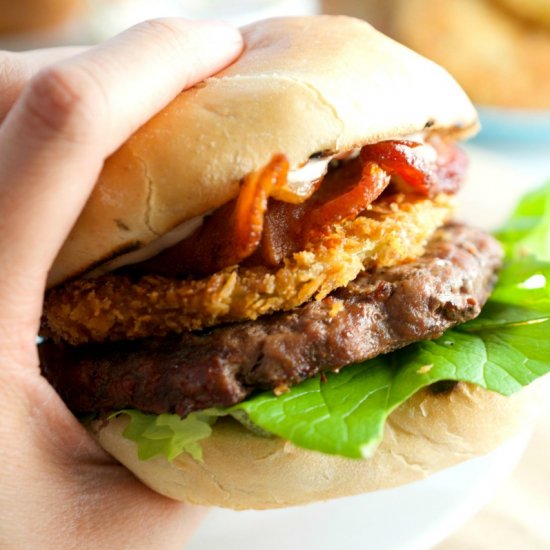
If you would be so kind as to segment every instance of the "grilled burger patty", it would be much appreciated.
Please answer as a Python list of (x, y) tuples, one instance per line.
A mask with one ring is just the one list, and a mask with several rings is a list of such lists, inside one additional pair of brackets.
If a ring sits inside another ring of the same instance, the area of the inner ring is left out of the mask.
[(461, 225), (447, 225), (436, 232), (421, 258), (402, 265), (362, 272), (354, 282), (319, 301), (312, 301), (294, 310), (263, 317), (255, 321), (236, 323), (197, 333), (190, 332), (163, 338), (154, 338), (107, 344), (87, 344), (75, 347), (48, 341), (39, 346), (42, 372), (75, 413), (107, 412), (129, 407), (152, 413), (176, 413), (183, 417), (193, 411), (215, 406), (227, 406), (241, 401), (255, 390), (283, 389), (326, 370), (332, 370), (394, 350), (418, 340), (436, 338), (450, 327), (476, 317), (491, 291), (501, 262), (501, 249), (494, 239), (481, 231)]

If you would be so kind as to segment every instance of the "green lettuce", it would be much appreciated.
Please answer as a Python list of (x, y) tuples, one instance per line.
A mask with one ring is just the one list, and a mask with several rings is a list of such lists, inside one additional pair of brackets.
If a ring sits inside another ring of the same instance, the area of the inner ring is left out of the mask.
[(270, 393), (262, 394), (237, 405), (234, 409), (245, 411), (252, 422), (268, 432), (289, 440), (299, 446), (327, 453), (354, 458), (369, 456), (382, 439), (384, 424), (390, 413), (420, 389), (440, 381), (458, 381), (469, 382), (508, 396), (544, 374), (550, 372), (550, 319), (532, 324), (499, 325), (495, 328), (482, 327), (468, 331), (451, 330), (438, 340), (418, 343), (388, 355), (347, 367), (339, 375), (327, 375), (326, 382), (319, 378), (312, 379), (292, 388), (289, 392), (277, 397)]
[(508, 223), (497, 235), (505, 247), (506, 261), (493, 295), (478, 318), (448, 331), (438, 340), (418, 342), (395, 352), (347, 367), (337, 374), (332, 373), (305, 381), (279, 396), (269, 392), (258, 394), (230, 408), (193, 413), (183, 420), (175, 415), (147, 415), (134, 411), (122, 411), (131, 418), (124, 435), (137, 443), (139, 456), (142, 460), (160, 453), (170, 460), (183, 452), (188, 452), (197, 459), (201, 458), (199, 441), (209, 436), (216, 417), (230, 415), (259, 431), (284, 438), (298, 446), (326, 453), (355, 458), (370, 456), (382, 439), (385, 421), (392, 411), (421, 389), (441, 381), (469, 382), (504, 395), (510, 395), (550, 371), (550, 184), (528, 195), (521, 201)]
[(522, 258), (526, 256), (533, 255), (541, 261), (550, 262), (550, 183), (526, 195), (519, 203), (506, 225), (496, 233), (496, 237), (500, 240), (504, 247), (507, 257), (512, 258)]
[(188, 452), (196, 461), (202, 461), (202, 448), (198, 442), (210, 436), (212, 432), (211, 426), (215, 421), (218, 412), (209, 410), (193, 413), (184, 418), (171, 414), (147, 415), (135, 410), (130, 409), (116, 412), (111, 417), (123, 414), (130, 416), (130, 421), (122, 434), (128, 439), (136, 442), (138, 450), (138, 459), (145, 460), (161, 454), (171, 461), (184, 452)]

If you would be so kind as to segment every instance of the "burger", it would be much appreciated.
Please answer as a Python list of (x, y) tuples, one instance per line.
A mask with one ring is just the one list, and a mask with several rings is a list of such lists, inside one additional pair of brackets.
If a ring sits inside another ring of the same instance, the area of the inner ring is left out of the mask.
[[(85, 421), (101, 445), (146, 484), (166, 496), (198, 504), (244, 509), (287, 506), (399, 485), (492, 449), (523, 427), (536, 408), (532, 391), (504, 397), (549, 370), (542, 336), (549, 328), (544, 299), (534, 308), (513, 309), (513, 300), (529, 300), (529, 289), (517, 285), (533, 274), (508, 263), (492, 309), (478, 317), (495, 284), (504, 256), (499, 242), (482, 231), (451, 221), (455, 195), (465, 174), (467, 159), (455, 143), (478, 130), (477, 115), (466, 95), (444, 70), (375, 31), (367, 23), (344, 16), (269, 19), (242, 28), (246, 48), (236, 63), (181, 94), (107, 160), (94, 191), (52, 267), (44, 306), (40, 352), (42, 371), (73, 412)], [(537, 340), (537, 352), (525, 343)]]

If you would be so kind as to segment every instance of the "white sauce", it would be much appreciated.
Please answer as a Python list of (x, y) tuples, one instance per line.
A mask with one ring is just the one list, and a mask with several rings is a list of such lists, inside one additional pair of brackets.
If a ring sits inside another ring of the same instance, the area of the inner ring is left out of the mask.
[(429, 163), (436, 163), (438, 157), (437, 152), (434, 147), (428, 144), (424, 144), (415, 148), (414, 151), (415, 155), (423, 157)]
[(297, 169), (289, 171), (287, 177), (287, 187), (294, 193), (298, 194), (298, 195), (307, 193), (307, 191), (312, 183), (317, 181), (325, 175), (328, 169), (328, 166), (333, 157), (331, 156), (311, 159), (301, 167)]
[(141, 262), (151, 258), (155, 256), (164, 250), (178, 243), (193, 233), (203, 222), (204, 216), (198, 216), (184, 222), (169, 232), (159, 237), (137, 250), (122, 255), (107, 262), (89, 273), (87, 277), (95, 277), (115, 270), (121, 267)]

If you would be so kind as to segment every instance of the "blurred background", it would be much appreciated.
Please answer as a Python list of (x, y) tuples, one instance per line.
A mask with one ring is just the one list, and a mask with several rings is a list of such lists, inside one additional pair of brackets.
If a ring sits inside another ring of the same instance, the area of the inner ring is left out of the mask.
[(550, 143), (550, 0), (223, 0), (0, 0), (0, 48), (16, 50), (55, 45), (93, 43), (101, 41), (131, 25), (148, 18), (174, 15), (192, 18), (214, 17), (231, 21), (238, 25), (266, 17), (317, 13), (350, 14), (367, 20), (384, 32), (447, 68), (464, 88), (479, 108), (484, 129), (479, 139)]
[(479, 139), (520, 141), (533, 143), (544, 141), (550, 144), (550, 0), (324, 0), (322, 8), (326, 13), (346, 13), (367, 19), (382, 31), (446, 68), (459, 82), (478, 107), (483, 125)]
[(178, 16), (194, 19), (209, 18), (223, 19), (241, 25), (254, 20), (281, 15), (297, 15), (317, 13), (320, 9), (318, 0), (238, 0), (234, 1), (220, 0), (0, 0), (0, 47), (11, 49), (25, 49), (51, 45), (93, 43), (103, 40), (138, 22), (155, 17)]
[[(468, 148), (472, 161), (470, 182), (464, 191), (463, 213), (479, 212), (480, 188), (486, 211), (479, 225), (497, 226), (502, 218), (493, 217), (494, 211), (505, 212), (524, 190), (537, 186), (550, 178), (550, 0), (111, 0), (0, 0), (0, 49), (21, 50), (56, 45), (97, 43), (142, 20), (162, 16), (181, 16), (191, 18), (220, 18), (241, 25), (251, 21), (272, 16), (324, 13), (353, 15), (367, 20), (382, 31), (447, 68), (466, 90), (479, 109), (483, 129)], [(395, 546), (378, 544), (379, 549), (425, 548), (444, 536), (486, 502), (481, 512), (438, 546), (440, 550), (522, 548), (533, 550), (550, 549), (550, 467), (546, 458), (550, 443), (550, 409), (543, 415), (520, 466), (494, 497), (495, 484), (482, 494), (479, 490), (496, 464), (488, 462), (477, 479), (478, 493), (469, 493), (475, 500), (462, 498), (462, 509), (450, 507), (444, 530), (439, 523), (439, 534), (416, 544), (413, 540), (419, 529), (410, 531), (408, 542)], [(404, 493), (399, 493), (388, 512), (395, 524)], [(321, 508), (319, 514), (319, 525), (326, 514), (334, 516), (334, 508)], [(272, 531), (278, 531), (277, 524), (284, 516), (273, 516)], [(454, 482), (449, 478), (443, 485), (457, 489), (458, 477)], [(413, 507), (407, 513), (426, 505), (413, 499)], [(297, 519), (299, 512), (293, 510), (287, 518)], [(348, 510), (341, 517), (354, 517)], [(207, 521), (224, 521), (215, 516)], [(300, 548), (309, 547), (305, 538)], [(239, 520), (230, 515), (231, 523)]]

